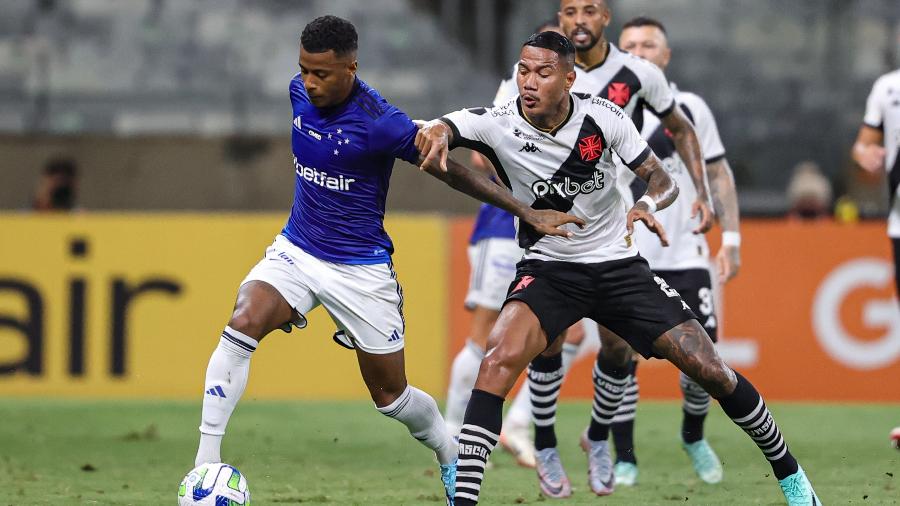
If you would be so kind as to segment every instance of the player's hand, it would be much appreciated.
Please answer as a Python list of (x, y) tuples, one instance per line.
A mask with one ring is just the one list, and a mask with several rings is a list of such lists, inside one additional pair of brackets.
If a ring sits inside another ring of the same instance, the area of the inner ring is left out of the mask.
[(449, 152), (449, 141), (450, 127), (440, 120), (434, 120), (427, 122), (418, 120), (413, 122), (419, 127), (415, 140), (415, 144), (419, 152), (424, 159), (419, 169), (424, 170), (428, 167), (438, 167), (443, 173), (448, 171), (446, 164)]
[(650, 231), (654, 233), (658, 236), (662, 246), (667, 247), (669, 245), (666, 233), (662, 226), (654, 217), (646, 203), (639, 201), (629, 211), (626, 217), (626, 225), (628, 236), (632, 236), (634, 231), (634, 221), (642, 221)]
[(713, 214), (708, 203), (707, 199), (703, 197), (699, 197), (693, 204), (691, 218), (700, 217), (700, 223), (693, 231), (694, 234), (699, 234), (708, 232), (711, 228), (713, 224)]
[(871, 173), (877, 173), (882, 171), (884, 167), (886, 153), (884, 147), (876, 144), (870, 144), (866, 145), (858, 145), (856, 148), (856, 161), (863, 169)]
[(582, 229), (586, 223), (583, 220), (575, 216), (549, 209), (533, 209), (525, 218), (526, 223), (532, 226), (538, 233), (549, 236), (553, 236), (572, 237), (573, 233), (562, 228), (566, 224), (573, 223)]
[(715, 261), (717, 268), (718, 278), (720, 283), (724, 284), (732, 279), (738, 274), (741, 264), (740, 251), (738, 246), (722, 246), (719, 250), (716, 256)]

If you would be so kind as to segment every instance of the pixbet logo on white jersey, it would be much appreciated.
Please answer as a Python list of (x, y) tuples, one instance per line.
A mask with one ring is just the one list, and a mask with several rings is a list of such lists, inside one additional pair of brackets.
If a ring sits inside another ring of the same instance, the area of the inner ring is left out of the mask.
[(332, 176), (328, 176), (326, 172), (314, 168), (303, 166), (294, 156), (294, 163), (297, 175), (301, 177), (305, 180), (311, 183), (331, 190), (340, 191), (349, 191), (351, 183), (357, 181), (353, 178), (345, 178), (342, 174), (336, 177)]
[(573, 181), (568, 175), (563, 180), (555, 182), (552, 179), (540, 180), (534, 182), (531, 187), (533, 192), (538, 198), (554, 194), (566, 197), (573, 197), (579, 194), (588, 194), (601, 189), (605, 188), (604, 173), (597, 169), (593, 174), (591, 179), (584, 182)]

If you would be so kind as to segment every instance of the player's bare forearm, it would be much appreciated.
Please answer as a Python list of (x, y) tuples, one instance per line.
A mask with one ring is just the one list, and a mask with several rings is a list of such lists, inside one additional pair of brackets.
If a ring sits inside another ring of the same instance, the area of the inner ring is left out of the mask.
[(710, 189), (715, 213), (723, 230), (735, 232), (739, 231), (739, 224), (740, 220), (738, 202), (733, 174), (727, 159), (723, 158), (707, 165), (710, 182)]
[(651, 153), (643, 163), (638, 167), (634, 171), (636, 175), (647, 182), (648, 186), (645, 195), (650, 197), (656, 205), (656, 209), (660, 210), (672, 204), (678, 196), (679, 190), (677, 185), (664, 169), (656, 155)]
[(425, 157), (420, 155), (420, 163), (425, 171), (446, 183), (451, 187), (476, 199), (504, 210), (533, 226), (537, 231), (546, 235), (570, 236), (572, 234), (559, 227), (572, 222), (581, 228), (584, 224), (583, 220), (573, 216), (553, 210), (537, 210), (516, 199), (508, 189), (497, 184), (484, 174), (479, 171), (467, 167), (450, 158), (445, 161), (446, 171), (432, 164), (425, 164)]
[(698, 193), (698, 199), (708, 202), (709, 198), (707, 178), (705, 166), (696, 132), (688, 119), (678, 106), (673, 111), (662, 119), (664, 126), (670, 131), (679, 156), (687, 167)]

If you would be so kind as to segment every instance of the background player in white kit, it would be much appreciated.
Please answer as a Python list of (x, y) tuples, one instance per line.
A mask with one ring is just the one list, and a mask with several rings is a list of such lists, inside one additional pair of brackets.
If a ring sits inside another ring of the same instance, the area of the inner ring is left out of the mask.
[[(561, 378), (560, 333), (578, 320), (588, 316), (628, 339), (631, 346), (645, 356), (667, 358), (716, 397), (727, 415), (751, 437), (769, 460), (789, 505), (819, 504), (807, 478), (788, 449), (775, 422), (754, 386), (722, 361), (704, 330), (680, 296), (650, 270), (632, 242), (633, 222), (639, 220), (666, 238), (651, 213), (672, 203), (678, 190), (623, 111), (605, 99), (578, 96), (569, 92), (576, 77), (573, 70), (575, 49), (569, 40), (553, 31), (533, 35), (522, 47), (517, 80), (521, 96), (499, 108), (473, 108), (452, 113), (420, 130), (416, 143), (421, 153), (428, 153), (425, 165), (446, 159), (448, 148), (458, 146), (476, 149), (490, 159), (500, 177), (518, 199), (536, 209), (555, 209), (583, 217), (585, 225), (566, 240), (542, 235), (523, 223), (518, 232), (526, 253), (501, 314), (489, 337), (489, 352), (483, 360), (467, 410), (459, 440), (460, 458), (456, 485), (456, 506), (477, 504), (486, 464), (501, 429), (502, 402), (523, 369), (530, 363), (529, 386), (542, 393), (548, 410), (554, 410)], [(593, 490), (601, 496), (612, 491), (612, 467), (606, 442), (591, 441), (589, 452), (589, 481)], [(615, 186), (617, 157), (649, 183), (647, 191), (628, 212)], [(557, 466), (558, 475), (542, 476), (542, 489), (559, 498), (572, 493), (562, 466)], [(517, 150), (517, 130), (537, 136), (541, 152), (524, 152)]]
[[(662, 248), (652, 233), (642, 227), (636, 227), (635, 237), (642, 256), (646, 258), (652, 270), (681, 294), (715, 343), (717, 339), (719, 325), (715, 314), (714, 291), (709, 270), (709, 249), (704, 235), (692, 232), (696, 221), (691, 219), (688, 204), (695, 198), (696, 190), (669, 134), (656, 116), (645, 110), (641, 133), (660, 160), (664, 168), (680, 187), (680, 196), (675, 203), (656, 215), (667, 231), (670, 247)], [(712, 112), (702, 98), (695, 94), (678, 90), (673, 82), (671, 86), (679, 107), (694, 123), (705, 159), (715, 211), (723, 230), (722, 246), (716, 257), (719, 280), (724, 283), (736, 275), (740, 265), (739, 213), (734, 181)], [(719, 459), (703, 436), (704, 422), (710, 406), (710, 396), (694, 381), (682, 373), (680, 385), (684, 400), (681, 434), (683, 446), (690, 457), (695, 470), (704, 482), (713, 483), (721, 482), (723, 471)], [(665, 71), (671, 58), (665, 28), (658, 20), (640, 16), (625, 23), (619, 38), (619, 48), (650, 61)], [(613, 440), (616, 446), (616, 484), (635, 485), (638, 471), (633, 442), (634, 415), (639, 396), (636, 378), (632, 374), (632, 381), (612, 426)], [(621, 170), (620, 189), (628, 201), (644, 193), (643, 182)]]
[[(879, 172), (886, 169), (888, 178), (889, 201), (888, 234), (891, 240), (894, 256), (896, 293), (900, 298), (900, 200), (897, 195), (900, 191), (900, 68), (881, 76), (874, 84), (867, 100), (864, 118), (851, 154), (854, 160), (864, 169), (870, 172)], [(890, 436), (895, 446), (900, 448), (900, 425), (891, 431)]]

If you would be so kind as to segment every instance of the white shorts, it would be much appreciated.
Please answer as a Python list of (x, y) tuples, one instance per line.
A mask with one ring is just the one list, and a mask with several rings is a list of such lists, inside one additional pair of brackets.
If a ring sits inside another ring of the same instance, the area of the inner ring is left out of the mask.
[(386, 354), (401, 350), (404, 345), (405, 322), (402, 314), (403, 302), (402, 291), (391, 264), (357, 265), (329, 263), (310, 255), (279, 234), (271, 246), (267, 248), (265, 257), (253, 267), (241, 284), (251, 281), (262, 281), (273, 286), (282, 296), (302, 317), (299, 327), (305, 327), (307, 313), (321, 304), (325, 308), (338, 328), (338, 334), (344, 333), (354, 346), (365, 352), (375, 354)]
[(470, 309), (479, 306), (496, 311), (500, 310), (506, 298), (509, 287), (515, 277), (516, 271), (516, 265), (522, 258), (524, 251), (518, 245), (516, 239), (496, 238), (490, 238), (482, 240), (468, 247), (468, 254), (471, 270), (469, 288), (465, 301), (466, 307)]

